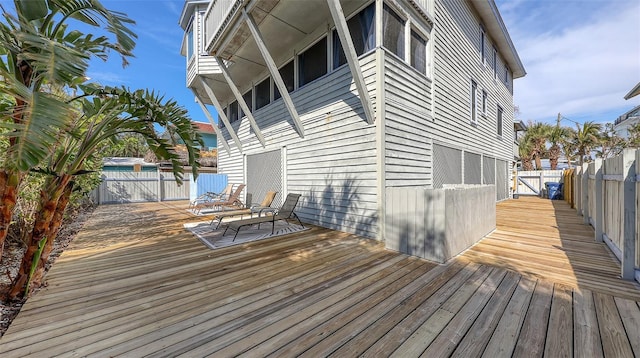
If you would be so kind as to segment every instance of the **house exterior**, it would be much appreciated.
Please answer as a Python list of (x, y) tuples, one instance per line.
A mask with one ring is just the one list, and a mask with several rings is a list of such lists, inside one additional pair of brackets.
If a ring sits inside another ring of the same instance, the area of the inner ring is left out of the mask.
[(637, 106), (623, 114), (617, 118), (614, 122), (614, 130), (618, 136), (627, 139), (630, 137), (629, 132), (630, 128), (640, 123), (640, 106)]
[(204, 144), (203, 150), (208, 150), (217, 149), (217, 136), (212, 124), (199, 122), (192, 122), (197, 128), (197, 130), (203, 140)]
[(194, 1), (186, 0), (179, 23), (185, 31), (182, 52), (186, 59), (186, 82), (209, 119), (215, 121), (205, 105), (213, 105), (218, 113), (219, 172), (228, 175), (229, 182), (246, 183), (248, 191), (259, 197), (268, 190), (280, 191), (279, 201), (289, 192), (303, 194), (297, 211), (304, 222), (384, 240), (384, 224), (388, 208), (386, 196), (389, 189), (406, 187), (437, 188), (453, 184), (495, 184), (495, 200), (505, 200), (509, 194), (509, 177), (514, 159), (513, 79), (525, 76), (525, 71), (493, 0), (365, 0), (361, 1), (321, 0), (264, 0)]

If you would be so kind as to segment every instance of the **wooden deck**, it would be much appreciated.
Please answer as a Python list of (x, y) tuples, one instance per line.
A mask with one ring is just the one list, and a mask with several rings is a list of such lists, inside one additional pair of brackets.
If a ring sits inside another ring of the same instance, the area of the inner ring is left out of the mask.
[(0, 342), (0, 357), (48, 356), (216, 356), (298, 356), (433, 357), (586, 356), (629, 357), (640, 356), (640, 291), (635, 284), (619, 280), (616, 262), (603, 245), (592, 242), (593, 233), (564, 202), (522, 198), (498, 205), (498, 231), (444, 266), (385, 250), (378, 242), (317, 227), (309, 231), (218, 250), (209, 250), (181, 227), (184, 222), (200, 221), (185, 212), (186, 203), (163, 203), (100, 207), (48, 275), (49, 287), (30, 299)]

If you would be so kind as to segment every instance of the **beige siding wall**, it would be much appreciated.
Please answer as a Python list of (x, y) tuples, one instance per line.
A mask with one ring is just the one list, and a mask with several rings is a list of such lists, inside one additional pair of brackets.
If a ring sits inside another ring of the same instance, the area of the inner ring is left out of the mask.
[[(287, 192), (303, 194), (297, 211), (303, 221), (375, 238), (377, 229), (375, 126), (366, 124), (360, 100), (348, 67), (344, 66), (290, 94), (304, 126), (305, 138), (301, 139), (295, 130), (291, 118), (280, 99), (253, 113), (266, 141), (266, 148), (262, 147), (251, 130), (247, 118), (232, 124), (236, 129), (242, 144), (244, 155), (273, 149), (284, 148), (285, 186)], [(233, 150), (230, 157), (222, 149), (219, 159), (219, 173), (229, 174), (229, 182), (244, 182), (243, 157), (224, 128), (225, 136)], [(375, 93), (375, 55), (371, 52), (360, 60), (366, 82), (372, 97)]]

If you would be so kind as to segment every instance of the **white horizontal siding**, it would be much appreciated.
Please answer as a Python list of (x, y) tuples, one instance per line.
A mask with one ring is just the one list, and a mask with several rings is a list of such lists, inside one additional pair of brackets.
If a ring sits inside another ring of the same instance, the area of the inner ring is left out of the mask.
[[(376, 157), (375, 126), (367, 124), (353, 80), (347, 65), (293, 92), (291, 96), (304, 127), (305, 137), (301, 139), (295, 129), (288, 112), (284, 107), (282, 100), (278, 100), (253, 113), (266, 141), (266, 148), (262, 147), (251, 130), (247, 118), (233, 124), (242, 143), (244, 155), (286, 147), (286, 192), (303, 194), (296, 211), (303, 221), (335, 229), (375, 238), (377, 232)], [(243, 169), (242, 155), (238, 152), (234, 142), (229, 140), (233, 155), (228, 158), (222, 149), (219, 161), (219, 171), (229, 175), (229, 182), (242, 177)], [(371, 94), (375, 94), (375, 55), (371, 53), (360, 60), (367, 86)], [(223, 133), (227, 139), (226, 128)]]
[(422, 186), (428, 186), (432, 184), (431, 131), (428, 124), (432, 120), (430, 115), (431, 101), (430, 91), (431, 81), (401, 60), (386, 52), (385, 59), (385, 101), (386, 105), (385, 132), (385, 187)]

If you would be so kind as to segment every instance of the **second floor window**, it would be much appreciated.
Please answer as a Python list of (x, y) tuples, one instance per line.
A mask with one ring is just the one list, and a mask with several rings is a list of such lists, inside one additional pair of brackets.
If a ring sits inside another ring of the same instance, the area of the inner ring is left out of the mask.
[[(348, 28), (353, 42), (356, 53), (359, 56), (375, 48), (375, 3), (373, 3), (347, 21)], [(336, 30), (333, 30), (333, 69), (337, 68), (346, 63), (346, 58), (343, 50), (342, 45)]]
[(270, 79), (269, 77), (264, 80), (255, 86), (255, 110), (259, 109), (265, 106), (270, 103)]
[(298, 81), (300, 87), (305, 85), (322, 76), (328, 72), (327, 63), (327, 37), (322, 37), (322, 39), (317, 42), (298, 56), (298, 63), (299, 69), (298, 73), (299, 77)]
[(228, 118), (231, 123), (239, 120), (239, 110), (237, 101), (233, 101), (229, 106), (229, 109)]
[(387, 5), (384, 5), (383, 20), (383, 46), (396, 55), (403, 59), (405, 58), (405, 40), (404, 33), (405, 21), (394, 11)]
[[(293, 91), (295, 82), (294, 77), (294, 61), (292, 60), (279, 69), (280, 74), (285, 85), (289, 93)], [(277, 87), (274, 86), (274, 100), (280, 98), (281, 96), (280, 92)]]
[(187, 44), (187, 59), (191, 59), (194, 54), (194, 41), (193, 24), (191, 24), (187, 32), (187, 40), (186, 38)]
[(477, 124), (477, 94), (478, 90), (476, 82), (472, 80), (471, 83), (471, 92), (470, 96), (471, 104), (471, 123), (473, 124)]
[[(253, 110), (252, 99), (253, 98), (252, 94), (252, 90), (250, 90), (244, 94), (243, 95), (242, 97), (250, 111)], [(241, 113), (240, 117), (243, 117), (247, 114), (242, 112), (244, 112), (245, 111), (241, 111)]]
[(426, 51), (427, 41), (419, 34), (413, 30), (411, 32), (411, 40), (410, 47), (411, 45), (410, 61), (410, 65), (421, 73), (426, 74)]

